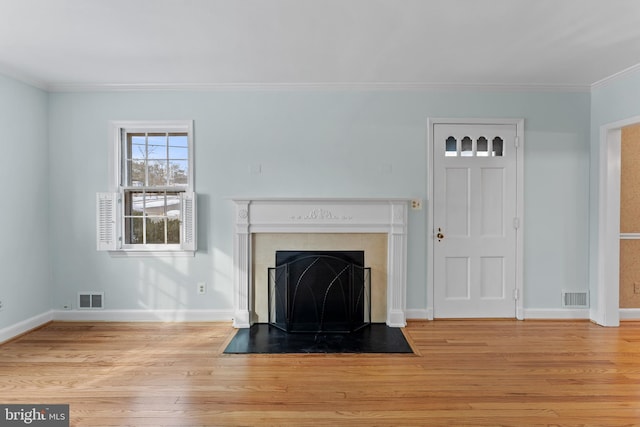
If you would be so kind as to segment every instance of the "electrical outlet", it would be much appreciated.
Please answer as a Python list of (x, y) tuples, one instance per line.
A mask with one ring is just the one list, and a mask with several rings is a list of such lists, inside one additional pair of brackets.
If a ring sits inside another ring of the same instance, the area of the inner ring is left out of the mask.
[(199, 282), (197, 285), (198, 294), (205, 294), (206, 292), (206, 282)]
[(65, 302), (62, 307), (64, 311), (65, 310), (72, 310), (72, 304), (69, 302)]
[(422, 200), (418, 199), (415, 199), (411, 200), (411, 208), (414, 210), (421, 210), (422, 208)]
[(640, 294), (640, 283), (634, 282), (634, 294)]

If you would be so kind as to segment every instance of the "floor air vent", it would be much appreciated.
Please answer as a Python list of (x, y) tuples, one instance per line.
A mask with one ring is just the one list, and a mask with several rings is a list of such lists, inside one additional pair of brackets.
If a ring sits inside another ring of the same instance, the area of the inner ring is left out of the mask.
[(580, 308), (584, 308), (589, 306), (589, 300), (588, 296), (589, 296), (588, 292), (572, 292), (562, 291), (562, 299), (563, 307)]
[(83, 292), (78, 294), (78, 309), (103, 309), (104, 299), (104, 292), (92, 293), (87, 293)]

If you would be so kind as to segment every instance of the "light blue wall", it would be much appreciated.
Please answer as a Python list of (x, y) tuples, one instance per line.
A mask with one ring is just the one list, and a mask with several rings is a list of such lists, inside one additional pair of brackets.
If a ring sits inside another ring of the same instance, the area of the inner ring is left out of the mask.
[(590, 208), (591, 215), (590, 237), (591, 241), (590, 270), (590, 276), (592, 307), (597, 301), (596, 282), (598, 270), (597, 257), (599, 241), (598, 236), (598, 214), (600, 145), (600, 130), (601, 126), (640, 116), (640, 70), (616, 78), (601, 86), (595, 87), (592, 91), (591, 114), (591, 166), (590, 185), (591, 189)]
[[(525, 307), (532, 309), (560, 308), (560, 290), (587, 290), (589, 277), (589, 145), (590, 95), (586, 93), (539, 93), (436, 91), (214, 91), (190, 92), (50, 93), (50, 163), (52, 264), (55, 293), (51, 305), (58, 310), (67, 302), (74, 302), (78, 291), (105, 291), (105, 306), (112, 309), (230, 309), (232, 305), (232, 205), (229, 198), (237, 196), (336, 197), (406, 197), (427, 199), (426, 139), (427, 117), (512, 117), (525, 119)], [(194, 258), (116, 259), (95, 250), (95, 192), (107, 191), (108, 120), (193, 119), (195, 124), (196, 190), (199, 194), (199, 251)], [(427, 306), (426, 279), (427, 236), (427, 203), (422, 211), (409, 211), (408, 308), (423, 309)], [(207, 281), (208, 294), (196, 295), (196, 282)], [(260, 174), (249, 172), (257, 164), (263, 168)]]
[(597, 137), (600, 126), (621, 120), (640, 115), (640, 68), (639, 70), (617, 78), (601, 86), (595, 87), (592, 91), (591, 116), (591, 122), (592, 136)]
[(0, 295), (4, 308), (0, 313), (0, 330), (47, 312), (51, 307), (51, 288), (49, 255), (48, 128), (48, 97), (47, 93), (0, 75), (0, 129), (2, 153), (0, 157), (0, 180), (2, 187), (0, 218), (2, 241), (0, 248)]

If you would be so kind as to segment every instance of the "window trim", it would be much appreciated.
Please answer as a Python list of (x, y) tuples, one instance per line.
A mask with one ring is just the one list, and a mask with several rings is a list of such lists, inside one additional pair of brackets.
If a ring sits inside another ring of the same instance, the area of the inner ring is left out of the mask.
[[(153, 120), (117, 121), (109, 121), (109, 140), (110, 144), (108, 159), (108, 188), (115, 198), (114, 214), (115, 250), (112, 246), (108, 250), (112, 256), (193, 256), (197, 249), (195, 224), (196, 220), (195, 206), (196, 196), (194, 192), (195, 184), (194, 163), (193, 120)], [(188, 140), (188, 186), (179, 187), (179, 192), (185, 195), (190, 204), (188, 209), (192, 209), (192, 217), (188, 220), (193, 223), (192, 248), (185, 249), (184, 230), (183, 224), (185, 211), (184, 200), (181, 204), (181, 243), (161, 245), (155, 244), (128, 246), (121, 241), (124, 236), (123, 226), (124, 210), (123, 196), (124, 192), (124, 179), (122, 158), (123, 152), (123, 136), (129, 133), (141, 132), (150, 133), (155, 131), (164, 132), (186, 132)], [(100, 242), (97, 246), (100, 250)], [(105, 250), (103, 245), (101, 250)]]

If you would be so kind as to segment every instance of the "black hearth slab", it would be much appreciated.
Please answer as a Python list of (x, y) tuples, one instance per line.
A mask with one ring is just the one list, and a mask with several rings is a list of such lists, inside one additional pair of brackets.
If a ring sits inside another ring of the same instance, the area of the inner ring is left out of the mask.
[(358, 331), (346, 334), (334, 333), (287, 333), (268, 324), (256, 324), (249, 328), (239, 330), (223, 352), (229, 354), (255, 354), (318, 353), (409, 353), (413, 352), (400, 328), (392, 328), (382, 324), (373, 324)]

